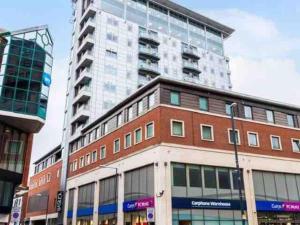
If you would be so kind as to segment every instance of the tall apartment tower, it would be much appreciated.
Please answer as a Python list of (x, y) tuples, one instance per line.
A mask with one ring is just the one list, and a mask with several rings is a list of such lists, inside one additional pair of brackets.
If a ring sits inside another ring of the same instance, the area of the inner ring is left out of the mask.
[[(199, 84), (202, 84), (226, 90), (231, 89), (229, 60), (224, 53), (223, 43), (235, 30), (168, 0), (73, 0), (74, 11), (72, 41), (69, 70), (68, 85), (63, 137), (64, 159), (67, 158), (69, 143), (76, 139), (80, 136), (82, 128), (93, 121), (150, 80), (158, 76)], [(63, 165), (63, 174), (66, 169)], [(62, 175), (62, 181), (66, 178)]]

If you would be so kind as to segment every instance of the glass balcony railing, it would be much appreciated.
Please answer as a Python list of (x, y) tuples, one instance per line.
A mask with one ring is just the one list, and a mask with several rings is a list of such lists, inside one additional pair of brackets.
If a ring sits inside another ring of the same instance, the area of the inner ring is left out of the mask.
[(139, 33), (139, 37), (143, 39), (145, 39), (155, 43), (159, 44), (158, 38), (158, 34), (156, 33), (144, 31), (140, 31)]
[(139, 46), (139, 52), (147, 54), (153, 56), (158, 57), (158, 49), (150, 48), (143, 46)]
[(183, 61), (183, 67), (194, 69), (197, 69), (198, 71), (198, 65), (199, 64), (186, 61)]
[(199, 52), (196, 48), (192, 48), (187, 46), (183, 46), (185, 47), (182, 47), (182, 52), (183, 54), (187, 54), (191, 56), (193, 56), (197, 58), (201, 58), (199, 56)]
[(151, 63), (149, 64), (150, 63), (139, 62), (139, 69), (141, 69), (157, 73), (159, 73), (159, 69), (158, 64)]

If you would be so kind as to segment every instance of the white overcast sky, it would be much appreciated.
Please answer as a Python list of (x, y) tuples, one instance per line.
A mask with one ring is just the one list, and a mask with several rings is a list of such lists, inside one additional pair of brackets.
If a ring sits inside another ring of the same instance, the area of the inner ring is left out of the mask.
[[(299, 89), (300, 81), (299, 64), (300, 62), (295, 60), (299, 57), (300, 43), (300, 34), (291, 38), (285, 36), (275, 22), (268, 18), (265, 18), (249, 12), (236, 9), (224, 9), (212, 11), (200, 11), (204, 14), (232, 27), (236, 30), (230, 38), (226, 40), (225, 49), (225, 54), (231, 58), (230, 65), (232, 72), (232, 76), (233, 90), (240, 92), (294, 104), (300, 105), (300, 93)], [(68, 65), (68, 51), (65, 58), (55, 58), (53, 70), (53, 84), (52, 84), (46, 124), (40, 133), (35, 135), (33, 151), (33, 161), (60, 143), (62, 132), (66, 88), (66, 84)]]

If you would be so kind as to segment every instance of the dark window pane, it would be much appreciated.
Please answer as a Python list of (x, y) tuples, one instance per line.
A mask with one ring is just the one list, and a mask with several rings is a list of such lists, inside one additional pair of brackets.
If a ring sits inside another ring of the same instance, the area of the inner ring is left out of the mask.
[(218, 174), (219, 188), (222, 189), (230, 189), (230, 177), (229, 170), (227, 169), (218, 169)]
[(174, 164), (173, 167), (173, 185), (176, 186), (184, 186), (185, 188), (186, 184), (186, 170), (185, 165), (179, 164)]
[(205, 187), (208, 188), (216, 188), (217, 186), (216, 181), (216, 177), (215, 168), (209, 167), (205, 167), (204, 170), (204, 177)]
[(201, 167), (197, 166), (189, 166), (189, 175), (190, 187), (202, 187), (201, 172)]

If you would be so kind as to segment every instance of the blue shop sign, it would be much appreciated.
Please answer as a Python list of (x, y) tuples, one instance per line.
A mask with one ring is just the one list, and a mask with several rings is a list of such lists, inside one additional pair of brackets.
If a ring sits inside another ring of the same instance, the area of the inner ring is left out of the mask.
[(288, 212), (300, 212), (300, 202), (284, 201), (256, 201), (256, 207), (257, 211), (271, 211)]
[(106, 204), (108, 205), (103, 205), (99, 206), (98, 210), (98, 214), (104, 215), (105, 214), (109, 214), (118, 212), (117, 211), (117, 205), (115, 204)]
[[(189, 198), (173, 197), (172, 200), (172, 208), (187, 209), (215, 209), (234, 210), (238, 210), (241, 208), (240, 205), (240, 201), (238, 200), (210, 199)], [(244, 201), (243, 201), (243, 207), (245, 210), (246, 206), (246, 202)]]
[(43, 84), (44, 85), (48, 87), (50, 86), (52, 81), (51, 76), (50, 74), (44, 72), (42, 76), (42, 80)]
[(79, 208), (77, 211), (77, 217), (79, 217), (93, 215), (93, 208)]

